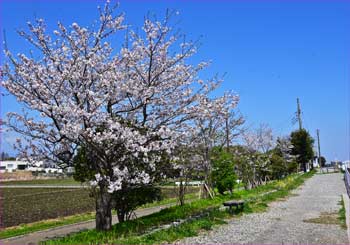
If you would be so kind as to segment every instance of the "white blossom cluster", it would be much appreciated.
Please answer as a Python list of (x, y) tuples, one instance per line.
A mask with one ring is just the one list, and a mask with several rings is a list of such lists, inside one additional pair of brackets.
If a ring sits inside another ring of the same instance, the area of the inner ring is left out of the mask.
[(268, 152), (271, 148), (273, 148), (275, 144), (273, 135), (272, 130), (269, 126), (265, 124), (261, 124), (257, 129), (245, 132), (243, 135), (244, 140), (246, 145), (251, 149), (255, 151), (259, 151), (264, 153)]

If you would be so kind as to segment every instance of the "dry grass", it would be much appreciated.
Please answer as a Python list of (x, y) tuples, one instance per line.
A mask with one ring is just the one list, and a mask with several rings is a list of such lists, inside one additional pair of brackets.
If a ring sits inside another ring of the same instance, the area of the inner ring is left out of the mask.
[(308, 220), (303, 220), (304, 222), (309, 223), (324, 224), (328, 224), (341, 225), (341, 222), (339, 221), (338, 212), (322, 212), (319, 217), (315, 218), (307, 219)]

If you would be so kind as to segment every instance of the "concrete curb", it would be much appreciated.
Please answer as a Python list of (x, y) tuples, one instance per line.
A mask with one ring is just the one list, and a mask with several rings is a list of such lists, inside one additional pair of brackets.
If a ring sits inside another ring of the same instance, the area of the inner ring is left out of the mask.
[(345, 210), (346, 219), (347, 233), (349, 241), (349, 245), (350, 243), (350, 200), (348, 195), (347, 194), (343, 194), (342, 196), (344, 204)]

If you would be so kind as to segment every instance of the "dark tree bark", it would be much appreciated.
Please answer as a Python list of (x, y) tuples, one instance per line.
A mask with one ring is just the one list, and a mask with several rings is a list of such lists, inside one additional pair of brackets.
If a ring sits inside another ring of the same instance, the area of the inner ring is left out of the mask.
[(313, 161), (310, 161), (310, 169), (312, 172), (313, 168), (314, 170)]
[(307, 171), (306, 163), (302, 163), (303, 172), (306, 173)]
[(179, 197), (180, 206), (183, 206), (185, 203), (185, 194), (186, 182), (185, 185), (183, 185), (183, 181), (184, 180), (180, 179), (179, 192), (178, 199)]
[(106, 231), (111, 229), (112, 227), (112, 198), (110, 193), (108, 193), (107, 185), (101, 184), (98, 186), (101, 188), (97, 191), (96, 202), (96, 229), (100, 231)]
[(117, 213), (119, 223), (125, 222), (126, 213), (124, 211), (120, 210), (118, 210)]

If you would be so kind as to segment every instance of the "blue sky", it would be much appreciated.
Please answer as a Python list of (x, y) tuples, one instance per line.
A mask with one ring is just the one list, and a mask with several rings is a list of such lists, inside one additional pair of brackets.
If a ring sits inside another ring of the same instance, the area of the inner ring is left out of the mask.
[[(135, 27), (140, 27), (147, 12), (155, 13), (160, 19), (168, 8), (180, 11), (178, 27), (191, 39), (201, 38), (202, 44), (194, 61), (211, 60), (213, 65), (202, 75), (206, 77), (226, 73), (225, 81), (221, 90), (232, 89), (240, 95), (239, 109), (247, 119), (247, 125), (253, 127), (267, 122), (273, 129), (276, 136), (289, 134), (292, 130), (297, 129), (297, 125), (292, 125), (291, 120), (296, 110), (296, 98), (300, 97), (303, 125), (315, 138), (317, 128), (320, 129), (321, 152), (329, 160), (345, 160), (350, 158), (349, 132), (350, 102), (350, 1), (204, 1), (121, 1), (119, 10), (126, 13), (126, 22)], [(1, 29), (5, 29), (9, 48), (15, 53), (28, 50), (28, 44), (19, 38), (14, 30), (26, 27), (26, 22), (36, 17), (45, 19), (50, 29), (54, 30), (58, 20), (68, 25), (74, 22), (84, 25), (90, 25), (97, 16), (97, 5), (102, 5), (103, 1), (31, 1), (1, 0)], [(16, 111), (20, 109), (14, 98), (3, 97), (1, 103), (2, 118), (9, 111)], [(2, 136), (2, 149), (11, 153), (10, 144), (13, 140), (12, 135), (7, 133)]]

